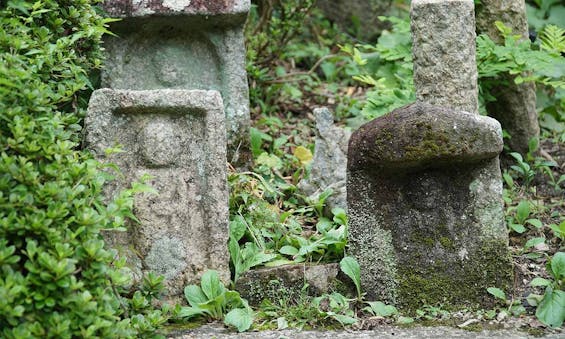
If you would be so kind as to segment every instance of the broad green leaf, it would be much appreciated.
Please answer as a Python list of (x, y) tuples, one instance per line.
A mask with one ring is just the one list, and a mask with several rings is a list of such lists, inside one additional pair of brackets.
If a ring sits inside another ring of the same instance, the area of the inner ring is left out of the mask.
[(312, 152), (308, 149), (302, 146), (298, 146), (294, 151), (294, 156), (300, 161), (302, 165), (306, 165), (311, 162), (313, 157)]
[(196, 307), (199, 304), (204, 303), (208, 300), (204, 294), (199, 286), (195, 285), (190, 285), (185, 287), (184, 292), (185, 297), (188, 302), (190, 306)]
[(249, 329), (253, 322), (254, 316), (252, 310), (248, 308), (237, 308), (232, 310), (225, 316), (224, 321), (225, 324), (235, 327), (239, 332), (243, 332)]
[(370, 308), (374, 314), (378, 316), (387, 317), (398, 313), (397, 309), (393, 306), (391, 305), (387, 305), (382, 302), (378, 301), (374, 302), (367, 302), (368, 305), (369, 303)]
[(530, 285), (535, 287), (542, 286), (549, 286), (551, 283), (551, 281), (543, 278), (537, 277), (530, 282)]
[(248, 307), (247, 301), (246, 300), (241, 298), (239, 292), (230, 290), (225, 291), (224, 299), (224, 303), (226, 307), (226, 308), (230, 309), (231, 308), (235, 308)]
[(500, 289), (495, 287), (490, 287), (486, 289), (489, 293), (495, 297), (504, 301), (506, 301), (506, 296), (504, 292)]
[(350, 325), (354, 324), (358, 321), (357, 318), (356, 318), (349, 316), (340, 314), (336, 314), (332, 312), (331, 312), (330, 316), (334, 319), (341, 323), (343, 325)]
[(283, 246), (279, 251), (282, 255), (283, 254), (291, 256), (294, 256), (298, 254), (298, 249), (292, 246), (286, 245), (287, 246)]
[(263, 165), (269, 168), (273, 169), (277, 169), (281, 168), (283, 164), (281, 159), (280, 158), (273, 154), (269, 154), (265, 152), (262, 152), (256, 160), (257, 165)]
[(560, 290), (554, 290), (550, 287), (548, 287), (543, 298), (536, 311), (536, 317), (542, 322), (547, 325), (551, 327), (560, 327), (565, 319), (565, 292)]
[(209, 270), (204, 273), (202, 277), (201, 284), (202, 291), (206, 296), (209, 300), (217, 297), (224, 292), (224, 287), (218, 276), (218, 272), (214, 270)]
[(558, 280), (562, 278), (560, 277), (565, 277), (565, 252), (557, 252), (553, 257), (551, 260), (551, 269), (556, 280)]
[(197, 316), (201, 316), (207, 313), (206, 312), (206, 311), (198, 307), (181, 307), (180, 312), (179, 310), (178, 317), (181, 318), (191, 318)]
[(360, 267), (356, 259), (352, 257), (348, 256), (342, 259), (340, 263), (340, 268), (347, 276), (351, 278), (355, 285), (358, 293), (358, 297), (361, 297), (360, 276)]

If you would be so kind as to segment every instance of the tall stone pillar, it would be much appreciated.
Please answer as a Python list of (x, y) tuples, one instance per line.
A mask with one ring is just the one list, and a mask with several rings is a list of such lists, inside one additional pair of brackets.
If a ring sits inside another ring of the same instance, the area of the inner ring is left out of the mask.
[[(520, 84), (515, 83), (515, 76), (507, 74), (497, 78), (502, 84), (491, 89), (491, 93), (497, 101), (487, 103), (486, 107), (489, 115), (497, 119), (505, 130), (510, 134), (511, 138), (506, 141), (511, 150), (523, 153), (528, 152), (528, 143), (531, 138), (539, 138), (539, 124), (536, 109), (536, 91), (534, 82), (527, 82)], [(495, 26), (495, 21), (500, 21), (511, 28), (513, 33), (519, 35), (524, 39), (528, 39), (528, 25), (524, 0), (483, 0), (477, 5), (476, 20), (476, 29), (479, 34), (483, 33), (488, 35), (492, 40), (498, 43), (504, 42), (499, 31)]]
[(488, 306), (491, 301), (485, 289), (491, 286), (509, 289), (512, 281), (512, 268), (508, 248), (508, 239), (503, 217), (502, 186), (498, 158), (503, 146), (500, 124), (494, 119), (477, 115), (477, 87), (473, 0), (413, 0), (411, 10), (414, 45), (414, 79), (418, 101), (365, 124), (353, 134), (349, 144), (347, 185), (350, 226), (349, 230), (350, 252), (360, 262), (362, 286), (369, 298), (392, 302), (405, 309), (414, 310), (422, 305), (439, 303), (448, 308)]

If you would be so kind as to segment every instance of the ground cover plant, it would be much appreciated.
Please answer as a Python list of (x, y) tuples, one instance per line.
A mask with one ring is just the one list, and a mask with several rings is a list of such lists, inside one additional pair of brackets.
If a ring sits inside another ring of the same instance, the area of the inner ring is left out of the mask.
[(101, 165), (80, 149), (80, 123), (86, 107), (90, 87), (89, 74), (101, 65), (100, 37), (105, 33), (108, 20), (101, 17), (88, 0), (49, 1), (0, 1), (0, 300), (0, 336), (5, 338), (132, 337), (153, 336), (157, 327), (166, 321), (165, 314), (151, 305), (163, 289), (162, 278), (151, 275), (146, 277), (140, 290), (128, 292), (132, 281), (124, 262), (115, 259), (115, 253), (106, 248), (100, 234), (104, 231), (123, 228), (125, 220), (132, 217), (133, 195), (144, 187), (133, 187), (108, 202), (102, 198), (102, 185), (109, 179)]

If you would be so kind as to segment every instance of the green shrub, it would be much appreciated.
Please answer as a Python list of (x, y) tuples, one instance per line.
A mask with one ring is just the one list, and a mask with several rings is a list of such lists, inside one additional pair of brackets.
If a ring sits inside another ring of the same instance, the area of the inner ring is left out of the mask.
[(104, 248), (100, 231), (120, 228), (131, 213), (134, 189), (126, 191), (107, 204), (102, 198), (102, 187), (108, 176), (101, 171), (101, 165), (80, 149), (80, 122), (88, 99), (89, 73), (101, 65), (100, 41), (108, 21), (96, 13), (89, 0), (46, 0), (32, 1), (12, 0), (0, 2), (0, 300), (0, 337), (11, 338), (44, 337), (68, 338), (73, 337), (132, 337), (150, 333), (164, 320), (161, 312), (151, 310), (151, 300), (162, 287), (161, 281), (155, 276), (145, 278), (146, 290), (136, 292), (130, 300), (120, 296), (131, 281), (122, 261), (115, 262), (115, 253)]

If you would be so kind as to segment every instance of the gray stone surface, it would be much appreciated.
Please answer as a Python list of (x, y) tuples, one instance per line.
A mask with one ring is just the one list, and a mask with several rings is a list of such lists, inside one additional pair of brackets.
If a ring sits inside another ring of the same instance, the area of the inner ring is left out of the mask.
[[(159, 194), (142, 193), (137, 195), (134, 204), (134, 212), (140, 223), (130, 222), (128, 232), (108, 235), (110, 245), (126, 256), (137, 278), (146, 270), (165, 275), (170, 295), (179, 295), (187, 284), (197, 282), (201, 274), (207, 269), (217, 269), (224, 281), (229, 281), (229, 257), (226, 244), (228, 237), (228, 190), (227, 186), (225, 120), (222, 99), (218, 91), (186, 90), (158, 90), (136, 91), (102, 89), (94, 92), (91, 98), (85, 120), (85, 145), (101, 161), (116, 164), (121, 171), (116, 180), (106, 187), (106, 194), (109, 198), (147, 173), (152, 177), (147, 181)], [(106, 155), (105, 150), (120, 144), (123, 152)]]
[(109, 29), (118, 36), (106, 36), (104, 43), (106, 58), (106, 66), (102, 72), (102, 88), (142, 90), (171, 88), (176, 89), (194, 89), (217, 90), (221, 92), (225, 108), (228, 143), (228, 160), (235, 165), (245, 165), (250, 161), (249, 142), (249, 127), (250, 123), (247, 80), (245, 68), (245, 53), (243, 28), (250, 5), (249, 0), (225, 0), (219, 1), (191, 0), (162, 0), (158, 1), (106, 0), (102, 8), (112, 15), (123, 19), (111, 24)]
[(312, 296), (318, 296), (329, 291), (337, 276), (339, 271), (339, 265), (335, 263), (333, 264), (327, 264), (313, 265), (303, 264), (287, 265), (270, 268), (255, 269), (246, 272), (236, 281), (235, 289), (252, 305), (260, 305), (264, 299), (277, 300), (298, 300), (306, 283), (309, 285), (307, 293)]
[(358, 29), (358, 36), (363, 39), (369, 40), (374, 38), (379, 35), (386, 26), (386, 24), (378, 19), (379, 16), (388, 16), (393, 2), (392, 0), (318, 0), (316, 4), (322, 11), (325, 16), (337, 24), (343, 29)]
[(351, 138), (348, 159), (349, 251), (360, 262), (363, 288), (369, 299), (386, 300), (412, 310), (422, 303), (433, 304), (444, 301), (444, 307), (488, 306), (487, 287), (510, 288), (512, 268), (507, 246), (507, 233), (503, 222), (502, 187), (497, 157), (502, 148), (501, 126), (494, 119), (422, 103), (416, 103), (396, 110), (361, 127)]
[(313, 199), (315, 199), (328, 188), (333, 190), (332, 195), (326, 199), (326, 205), (330, 210), (336, 206), (347, 210), (346, 191), (346, 176), (347, 148), (351, 132), (334, 125), (333, 119), (333, 115), (326, 107), (314, 109), (314, 115), (316, 119), (316, 135), (314, 155), (310, 170), (309, 177), (303, 180), (299, 184), (299, 188)]
[(493, 300), (485, 290), (493, 285), (510, 293), (513, 273), (503, 212), (502, 184), (498, 155), (502, 150), (502, 129), (496, 120), (478, 115), (477, 74), (475, 60), (474, 8), (472, 0), (413, 0), (411, 8), (415, 83), (418, 102), (401, 108), (364, 125), (351, 136), (348, 155), (347, 183), (349, 215), (349, 251), (360, 263), (362, 285), (369, 299), (385, 300), (412, 311), (424, 304), (439, 304), (448, 309), (491, 307)]
[[(499, 79), (507, 84), (494, 87), (491, 94), (495, 97), (496, 101), (488, 103), (486, 107), (489, 115), (500, 121), (503, 127), (512, 137), (506, 141), (511, 149), (523, 153), (528, 152), (528, 143), (530, 139), (539, 137), (539, 126), (536, 108), (536, 101), (535, 84), (531, 82), (523, 83), (518, 85), (514, 83), (515, 76), (505, 75)], [(495, 21), (500, 21), (512, 29), (513, 34), (521, 35), (523, 39), (528, 39), (528, 26), (524, 0), (483, 0), (476, 6), (476, 22), (477, 32), (487, 34), (493, 41), (503, 43), (501, 35), (495, 25)]]
[(478, 113), (477, 71), (475, 57), (475, 28), (474, 5), (473, 0), (413, 0), (411, 6), (411, 26), (413, 41), (414, 79), (417, 100), (440, 106), (444, 106), (462, 110), (472, 113)]
[[(237, 333), (231, 332), (220, 324), (209, 324), (193, 330), (176, 332), (167, 337), (172, 338), (192, 339), (205, 338), (214, 338), (218, 339), (239, 338), (251, 338), (274, 339), (292, 338), (299, 339), (333, 339), (337, 338), (344, 339), (376, 338), (383, 339), (393, 339), (402, 338), (406, 339), (447, 338), (476, 339), (516, 339), (535, 338), (537, 337), (517, 330), (485, 330), (478, 332), (468, 331), (461, 329), (440, 326), (436, 327), (412, 327), (408, 328), (404, 327), (384, 326), (374, 330), (358, 331), (349, 330), (333, 331), (321, 331), (290, 329), (279, 331), (268, 331)], [(544, 335), (542, 338), (553, 339), (564, 338), (562, 333)]]

